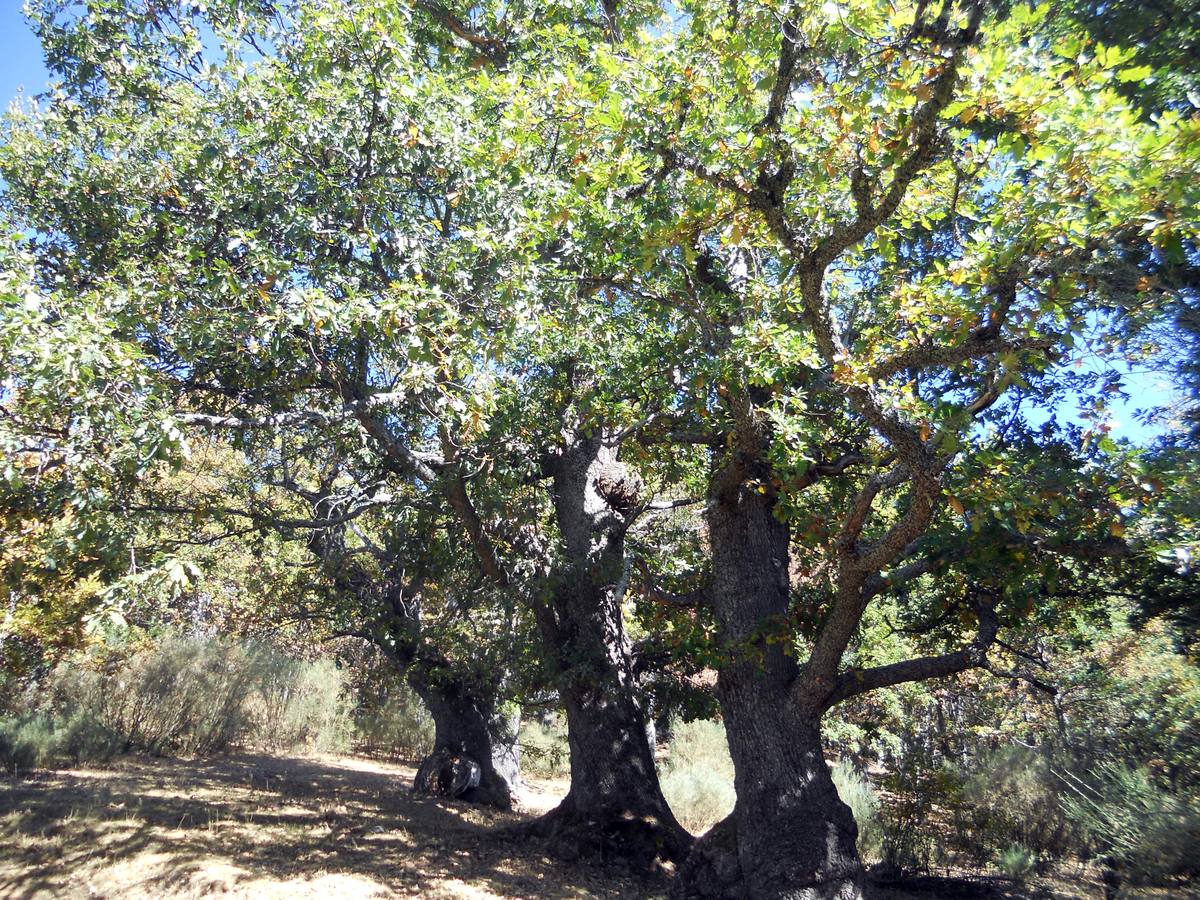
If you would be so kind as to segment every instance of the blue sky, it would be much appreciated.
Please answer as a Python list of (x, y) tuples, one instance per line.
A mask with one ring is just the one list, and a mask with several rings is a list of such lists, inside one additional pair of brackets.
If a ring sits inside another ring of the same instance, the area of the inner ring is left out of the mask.
[(8, 103), (22, 87), (27, 95), (37, 94), (46, 87), (48, 75), (43, 65), (40, 45), (31, 31), (21, 11), (21, 0), (0, 0), (0, 97), (3, 101), (3, 108), (7, 108)]
[[(48, 74), (43, 64), (41, 49), (21, 11), (21, 0), (0, 0), (0, 98), (3, 102), (2, 110), (22, 89), (26, 96), (36, 95), (47, 87)], [(1129, 372), (1123, 373), (1126, 389), (1131, 396), (1129, 401), (1114, 400), (1111, 409), (1114, 436), (1141, 442), (1150, 440), (1159, 433), (1159, 429), (1148, 429), (1137, 420), (1135, 413), (1140, 407), (1170, 405), (1176, 390), (1162, 374)], [(1059, 420), (1079, 421), (1072, 403), (1059, 410)], [(1106, 365), (1096, 365), (1096, 361), (1086, 360), (1087, 368), (1108, 369)]]

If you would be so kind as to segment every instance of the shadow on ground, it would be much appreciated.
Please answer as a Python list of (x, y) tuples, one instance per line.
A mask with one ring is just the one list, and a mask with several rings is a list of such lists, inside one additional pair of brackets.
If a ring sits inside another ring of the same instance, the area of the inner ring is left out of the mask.
[(0, 782), (0, 896), (23, 900), (51, 897), (187, 897), (218, 893), (260, 897), (575, 897), (662, 896), (667, 882), (644, 881), (621, 869), (584, 863), (567, 866), (548, 857), (542, 844), (510, 835), (509, 829), (529, 816), (491, 812), (462, 803), (421, 798), (410, 794), (411, 768), (357, 758), (284, 758), (265, 755), (244, 755), (209, 761), (125, 759), (110, 769), (52, 772)]
[[(36, 773), (32, 777), (0, 779), (0, 898), (19, 900), (54, 898), (180, 898), (224, 894), (231, 897), (361, 900), (384, 897), (477, 898), (666, 897), (667, 877), (647, 881), (620, 867), (582, 861), (567, 863), (550, 858), (543, 843), (513, 835), (513, 827), (556, 804), (566, 783), (535, 783), (523, 794), (524, 812), (501, 813), (458, 802), (421, 798), (410, 793), (411, 767), (356, 757), (292, 758), (263, 754), (194, 761), (124, 758), (110, 768)], [(1081, 871), (1070, 877), (1021, 886), (998, 878), (919, 878), (869, 886), (870, 900), (1093, 898), (1104, 896), (1101, 884)], [(1157, 900), (1180, 893), (1141, 892), (1129, 895)]]

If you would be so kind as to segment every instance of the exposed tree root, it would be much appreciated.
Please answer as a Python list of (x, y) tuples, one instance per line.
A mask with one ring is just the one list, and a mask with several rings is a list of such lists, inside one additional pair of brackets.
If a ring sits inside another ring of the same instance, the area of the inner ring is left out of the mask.
[(464, 754), (453, 754), (443, 749), (435, 752), (423, 760), (415, 776), (413, 787), (415, 792), (428, 795), (462, 799), (470, 802), (506, 810), (512, 809), (511, 796), (507, 786), (499, 776), (488, 777), (486, 772), (474, 758)]
[(735, 819), (731, 813), (694, 842), (690, 852), (680, 865), (671, 889), (670, 900), (706, 900), (710, 898), (727, 898), (737, 900), (746, 897), (737, 851), (737, 832)]
[(527, 834), (546, 840), (553, 855), (567, 861), (582, 859), (606, 862), (621, 862), (633, 870), (644, 873), (663, 872), (666, 863), (680, 863), (686, 856), (694, 839), (668, 814), (664, 816), (635, 812), (628, 808), (610, 807), (605, 810), (579, 810), (569, 795), (558, 807), (523, 828)]

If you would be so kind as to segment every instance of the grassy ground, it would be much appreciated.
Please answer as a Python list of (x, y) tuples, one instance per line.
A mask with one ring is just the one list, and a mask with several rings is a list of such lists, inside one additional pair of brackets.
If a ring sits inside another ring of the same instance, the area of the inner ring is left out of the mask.
[[(262, 898), (380, 898), (384, 897), (481, 898), (664, 897), (668, 880), (643, 880), (622, 869), (583, 862), (566, 864), (548, 857), (539, 843), (512, 835), (512, 827), (555, 805), (566, 790), (566, 781), (532, 781), (521, 794), (519, 811), (505, 815), (461, 803), (420, 798), (410, 794), (412, 768), (358, 757), (294, 757), (243, 755), (202, 761), (125, 758), (108, 768), (49, 772), (0, 780), (0, 898), (187, 898), (213, 895)], [(943, 897), (1082, 898), (1103, 896), (1098, 880), (1082, 871), (1020, 887), (992, 880), (932, 880), (925, 884), (871, 891), (877, 900)]]

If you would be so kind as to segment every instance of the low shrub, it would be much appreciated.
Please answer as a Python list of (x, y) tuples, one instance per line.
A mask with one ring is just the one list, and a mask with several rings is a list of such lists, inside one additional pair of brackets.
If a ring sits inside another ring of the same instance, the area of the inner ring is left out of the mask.
[(879, 813), (880, 807), (878, 795), (868, 780), (854, 769), (848, 760), (842, 759), (832, 767), (832, 776), (840, 798), (850, 807), (858, 827), (857, 845), (860, 856), (865, 860), (877, 860), (882, 858), (884, 835)]
[(105, 761), (112, 758), (120, 749), (120, 739), (101, 724), (85, 714), (77, 713), (65, 718), (57, 718), (44, 712), (33, 712), (0, 720), (0, 767), (11, 773), (20, 773), (64, 762), (75, 763)]
[(561, 716), (555, 716), (547, 725), (537, 721), (522, 722), (519, 732), (522, 774), (538, 777), (556, 778), (568, 776), (570, 772), (570, 755), (565, 722)]
[(54, 749), (53, 724), (49, 717), (35, 713), (0, 720), (0, 763), (8, 773), (18, 773), (42, 767), (51, 759)]
[(1106, 856), (1111, 863), (1135, 881), (1155, 883), (1172, 878), (1200, 875), (1200, 809), (1194, 799), (1170, 793), (1155, 782), (1146, 768), (1132, 768), (1113, 762), (1104, 762), (1081, 777), (1065, 772), (1059, 774), (1068, 790), (1062, 803), (1067, 816), (1078, 828), (1089, 852)]
[(87, 660), (62, 663), (50, 678), (51, 711), (58, 716), (88, 715), (121, 739), (123, 751), (136, 750), (154, 755), (208, 755), (228, 750), (249, 734), (251, 723), (246, 705), (254, 687), (255, 675), (252, 648), (220, 639), (171, 636), (157, 643), (113, 655), (94, 668)]
[(929, 826), (940, 817), (939, 805), (953, 805), (962, 785), (963, 773), (939, 763), (919, 748), (910, 748), (908, 752), (892, 757), (888, 771), (880, 783), (888, 801), (881, 807), (879, 822), (881, 857), (887, 868), (896, 871), (928, 871), (934, 866), (947, 861), (943, 836)]
[(680, 824), (695, 834), (703, 833), (731, 812), (736, 801), (733, 764), (729, 754), (723, 723), (710, 720), (697, 720), (690, 722), (675, 722), (672, 726), (667, 758), (660, 777), (663, 793)]
[(58, 720), (56, 734), (56, 755), (74, 764), (106, 762), (122, 751), (122, 738), (85, 711), (78, 711)]
[(366, 752), (387, 754), (410, 760), (421, 759), (431, 751), (434, 743), (434, 724), (430, 715), (414, 692), (403, 681), (397, 680), (390, 684), (382, 697), (374, 697), (358, 711), (354, 721), (355, 738), (358, 748)]
[(332, 659), (296, 660), (269, 647), (258, 647), (253, 654), (254, 689), (248, 700), (252, 723), (251, 736), (254, 743), (279, 750), (307, 749), (318, 752), (343, 752), (349, 749), (355, 733), (350, 704), (346, 700), (345, 677)]
[(961, 785), (947, 801), (950, 807), (955, 844), (981, 865), (1016, 846), (1041, 856), (1062, 856), (1072, 844), (1072, 830), (1062, 808), (1060, 782), (1054, 774), (1049, 756), (1035, 748), (1011, 746), (977, 757), (968, 773), (961, 773)]
[(102, 762), (121, 752), (136, 751), (157, 755), (209, 755), (248, 745), (290, 750), (338, 751), (348, 748), (353, 728), (341, 673), (332, 660), (301, 661), (287, 656), (269, 647), (219, 638), (171, 635), (155, 643), (127, 643), (103, 646), (60, 664), (35, 690), (25, 690), (23, 707), (0, 722), (0, 764), (12, 772), (65, 763)]
[(1022, 882), (1037, 870), (1038, 857), (1031, 849), (1018, 844), (1014, 844), (1002, 850), (996, 858), (996, 868), (1006, 877), (1017, 882)]

